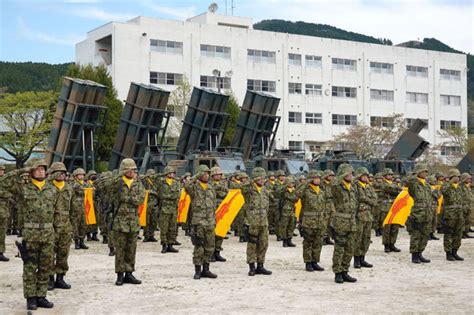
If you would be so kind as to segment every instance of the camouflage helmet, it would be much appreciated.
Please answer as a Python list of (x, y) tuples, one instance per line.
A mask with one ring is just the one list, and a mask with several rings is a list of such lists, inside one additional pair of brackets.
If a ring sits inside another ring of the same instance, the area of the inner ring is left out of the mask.
[(275, 176), (279, 177), (280, 176), (286, 176), (285, 172), (283, 170), (279, 170), (275, 172)]
[(382, 179), (383, 177), (382, 173), (381, 172), (377, 172), (379, 173), (376, 173), (374, 177), (376, 178), (374, 179)]
[(384, 176), (384, 177), (388, 175), (394, 175), (394, 173), (392, 169), (390, 168), (385, 168), (382, 172), (382, 176)]
[(74, 170), (72, 174), (75, 178), (78, 175), (83, 175), (85, 176), (86, 174), (83, 168), (78, 168)]
[(355, 170), (354, 174), (356, 178), (360, 178), (361, 176), (366, 175), (368, 176), (369, 174), (369, 172), (366, 167), (360, 167)]
[(4, 170), (5, 172), (5, 167), (2, 163), (2, 165), (0, 165), (0, 170)]
[(192, 176), (193, 175), (189, 172), (185, 172), (183, 175), (183, 178)]
[(49, 170), (49, 171), (51, 174), (55, 172), (67, 172), (67, 170), (64, 164), (65, 163), (59, 162), (53, 162), (50, 167)]
[(252, 179), (257, 180), (261, 178), (265, 178), (266, 177), (266, 173), (264, 169), (260, 167), (257, 167), (253, 169), (252, 174)]
[(465, 172), (466, 173), (462, 173), (461, 176), (461, 181), (464, 182), (468, 180), (471, 180), (471, 176), (470, 174)]
[(153, 169), (148, 169), (146, 172), (146, 176), (155, 175), (156, 173), (157, 172)]
[(448, 178), (451, 179), (453, 177), (457, 177), (455, 176), (460, 177), (461, 175), (461, 174), (459, 170), (455, 168), (451, 168), (448, 172)]
[(317, 178), (317, 177), (321, 178), (323, 174), (323, 172), (318, 170), (310, 170), (307, 176), (310, 179)]
[(433, 175), (429, 176), (427, 178), (428, 183), (433, 184), (436, 182), (436, 177)]
[(306, 180), (306, 176), (302, 174), (303, 175), (299, 175), (297, 179), (300, 181)]
[(211, 172), (210, 174), (211, 176), (216, 175), (221, 175), (223, 174), (220, 168), (221, 167), (215, 166), (211, 168)]
[(245, 178), (249, 178), (248, 174), (245, 172), (239, 172), (239, 177), (240, 179)]
[(177, 173), (176, 172), (175, 168), (169, 165), (165, 167), (164, 170), (163, 174), (166, 175), (173, 173)]
[(288, 176), (286, 178), (286, 184), (293, 183), (293, 185), (296, 181), (295, 177), (292, 175)]
[(269, 171), (267, 174), (267, 177), (271, 177), (276, 175), (275, 174), (273, 171)]
[(86, 178), (89, 179), (93, 176), (97, 176), (97, 172), (93, 170), (90, 170), (88, 173), (87, 171)]
[(137, 168), (136, 164), (134, 160), (130, 158), (126, 158), (121, 161), (121, 163), (119, 169), (120, 172), (126, 172), (132, 170), (136, 170)]
[(45, 161), (43, 159), (39, 158), (32, 158), (27, 164), (27, 166), (31, 168), (33, 170), (41, 166), (42, 166), (46, 169), (47, 169), (47, 165)]
[(344, 163), (338, 167), (337, 174), (337, 176), (343, 178), (350, 174), (352, 174), (353, 170), (352, 166), (350, 164)]
[(199, 165), (197, 169), (196, 174), (195, 174), (197, 178), (199, 178), (205, 174), (203, 173), (210, 173), (210, 170), (208, 166), (204, 164), (200, 164), (202, 165)]
[(335, 174), (332, 170), (328, 169), (326, 169), (323, 173), (323, 178), (326, 178), (330, 176), (335, 176)]
[(423, 172), (427, 172), (429, 171), (427, 166), (423, 164), (417, 164), (414, 169), (413, 172), (416, 176), (417, 175)]
[(100, 178), (105, 178), (103, 179), (109, 178), (113, 176), (113, 173), (110, 171), (106, 171), (102, 173), (101, 172)]
[(444, 173), (440, 172), (437, 172), (436, 171), (435, 176), (437, 179), (441, 177), (441, 178), (445, 178), (446, 177)]

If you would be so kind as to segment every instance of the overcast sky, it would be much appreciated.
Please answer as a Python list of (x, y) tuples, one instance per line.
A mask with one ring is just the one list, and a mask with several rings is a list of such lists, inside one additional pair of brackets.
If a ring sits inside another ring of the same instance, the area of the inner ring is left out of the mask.
[[(371, 36), (389, 38), (396, 44), (405, 41), (434, 37), (454, 48), (465, 52), (474, 53), (473, 25), (474, 11), (472, 0), (408, 0), (404, 1), (374, 0), (234, 0), (234, 15), (251, 17), (256, 21), (273, 18), (326, 24)], [(84, 39), (87, 31), (111, 21), (124, 21), (139, 15), (182, 20), (206, 11), (208, 6), (213, 1), (167, 0), (44, 0), (0, 0), (1, 24), (0, 61), (33, 61), (58, 63), (74, 61), (74, 44)], [(217, 13), (225, 14), (226, 0), (216, 0), (219, 7)], [(231, 0), (227, 0), (227, 14), (231, 13)]]

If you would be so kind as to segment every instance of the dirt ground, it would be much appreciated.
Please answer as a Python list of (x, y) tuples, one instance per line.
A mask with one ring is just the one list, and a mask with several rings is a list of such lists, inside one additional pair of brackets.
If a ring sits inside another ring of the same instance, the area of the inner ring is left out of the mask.
[[(210, 269), (219, 275), (216, 280), (207, 279), (193, 280), (192, 247), (188, 238), (180, 231), (179, 240), (183, 243), (178, 254), (160, 254), (160, 243), (139, 243), (137, 254), (136, 275), (143, 281), (142, 285), (135, 286), (126, 284), (121, 287), (115, 287), (114, 258), (107, 256), (107, 247), (97, 242), (88, 242), (89, 250), (71, 250), (69, 272), (66, 278), (72, 286), (72, 290), (58, 290), (48, 293), (48, 298), (56, 304), (53, 310), (39, 310), (34, 313), (43, 314), (166, 313), (217, 313), (221, 314), (246, 313), (383, 313), (471, 313), (474, 309), (474, 239), (464, 240), (459, 253), (465, 258), (465, 262), (447, 262), (443, 251), (442, 240), (429, 242), (425, 255), (433, 263), (417, 265), (411, 263), (408, 251), (408, 234), (403, 230), (400, 234), (398, 245), (403, 252), (384, 254), (380, 238), (374, 238), (367, 260), (375, 265), (373, 269), (351, 270), (350, 274), (358, 278), (357, 283), (336, 284), (331, 270), (332, 246), (323, 246), (321, 265), (327, 269), (323, 272), (305, 272), (302, 260), (301, 238), (296, 237), (297, 248), (284, 248), (271, 236), (266, 266), (273, 271), (273, 275), (248, 277), (245, 256), (246, 246), (233, 237), (225, 241), (223, 255), (229, 260), (224, 263), (213, 263)], [(0, 263), (0, 314), (24, 314), (26, 309), (22, 291), (22, 264), (19, 258), (15, 258), (14, 236), (7, 236), (7, 254), (11, 259), (10, 263)]]

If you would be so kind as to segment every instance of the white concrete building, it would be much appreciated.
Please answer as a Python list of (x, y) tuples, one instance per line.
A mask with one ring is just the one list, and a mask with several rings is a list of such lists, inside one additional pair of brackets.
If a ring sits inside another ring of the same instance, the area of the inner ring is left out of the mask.
[[(393, 113), (403, 113), (409, 125), (411, 119), (420, 118), (428, 121), (429, 127), (421, 132), (421, 136), (434, 145), (442, 143), (437, 131), (450, 126), (467, 127), (466, 55), (348, 41), (254, 30), (251, 19), (210, 13), (206, 13), (183, 21), (159, 19), (139, 16), (125, 23), (111, 22), (87, 33), (87, 39), (76, 45), (76, 62), (82, 64), (107, 64), (120, 98), (125, 100), (131, 81), (156, 84), (164, 89), (173, 90), (184, 76), (195, 86), (217, 87), (213, 70), (218, 69), (222, 75), (232, 70), (232, 77), (223, 80), (222, 89), (231, 88), (241, 104), (247, 88), (272, 93), (281, 99), (278, 113), (282, 118), (277, 136), (277, 148), (303, 149), (310, 152), (335, 135), (345, 130), (347, 126), (358, 122), (371, 123), (390, 123), (383, 119)], [(444, 154), (455, 148), (446, 147)]]

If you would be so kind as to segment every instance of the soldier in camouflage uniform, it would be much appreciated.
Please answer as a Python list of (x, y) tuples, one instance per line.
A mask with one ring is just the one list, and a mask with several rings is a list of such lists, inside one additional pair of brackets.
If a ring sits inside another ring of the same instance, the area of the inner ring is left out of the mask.
[(137, 284), (141, 284), (141, 281), (134, 276), (137, 241), (137, 235), (140, 229), (138, 211), (139, 206), (144, 202), (145, 196), (145, 189), (138, 179), (136, 163), (131, 159), (127, 158), (121, 161), (119, 172), (119, 176), (113, 183), (111, 189), (112, 199), (114, 203), (114, 212), (112, 222), (112, 226), (115, 249), (116, 253), (115, 258), (115, 271), (117, 275), (116, 285), (120, 286), (124, 283)]
[(86, 216), (84, 202), (84, 189), (90, 187), (88, 183), (84, 180), (86, 173), (82, 168), (78, 168), (73, 171), (73, 179), (71, 185), (75, 193), (76, 201), (78, 206), (76, 210), (77, 212), (75, 216), (76, 220), (73, 227), (74, 235), (75, 249), (88, 249), (88, 246), (85, 245), (84, 240), (87, 231)]
[(6, 262), (10, 260), (4, 254), (6, 249), (5, 244), (5, 237), (8, 229), (9, 213), (8, 202), (11, 196), (11, 195), (6, 188), (9, 185), (4, 185), (5, 166), (0, 165), (0, 185), (1, 183), (0, 190), (0, 261)]
[[(265, 257), (268, 246), (268, 214), (270, 193), (264, 185), (266, 176), (264, 168), (256, 167), (252, 172), (252, 181), (241, 186), (242, 194), (247, 205), (244, 214), (244, 228), (248, 234), (247, 253), (247, 262), (249, 265), (249, 276), (253, 276), (257, 274), (269, 275), (273, 272), (264, 268)], [(257, 262), (257, 268), (254, 267)]]
[(437, 181), (435, 176), (433, 175), (426, 178), (429, 183), (431, 188), (432, 202), (432, 210), (433, 212), (430, 231), (429, 240), (439, 240), (439, 238), (435, 236), (436, 228), (437, 230), (438, 212), (438, 199), (440, 198), (441, 194), (441, 185), (437, 185)]
[(352, 176), (353, 168), (348, 164), (342, 164), (338, 167), (336, 183), (332, 187), (332, 194), (336, 212), (334, 214), (331, 225), (335, 242), (334, 246), (332, 271), (335, 273), (335, 283), (351, 282), (355, 282), (358, 280), (350, 276), (348, 272), (353, 254), (353, 250), (356, 228), (357, 197), (352, 183), (353, 175)]
[(75, 220), (74, 216), (77, 212), (73, 207), (77, 207), (73, 189), (65, 182), (67, 169), (63, 163), (59, 162), (54, 162), (49, 169), (49, 179), (57, 196), (57, 202), (54, 211), (54, 220), (53, 225), (55, 234), (54, 247), (54, 262), (53, 273), (56, 273), (56, 281), (54, 278), (54, 274), (49, 277), (48, 290), (53, 290), (54, 288), (69, 289), (72, 287), (64, 281), (64, 277), (69, 268), (68, 263), (68, 259), (72, 236), (72, 225)]
[[(216, 209), (222, 202), (228, 193), (228, 189), (222, 179), (222, 170), (216, 166), (211, 168), (211, 176), (212, 180), (211, 184), (215, 190), (216, 196)], [(227, 260), (221, 256), (220, 253), (223, 250), (222, 245), (224, 238), (216, 235), (215, 238), (215, 251), (211, 261), (215, 261), (224, 262)]]
[(374, 266), (365, 260), (365, 256), (368, 251), (371, 241), (371, 231), (373, 218), (371, 208), (377, 205), (377, 200), (376, 195), (370, 186), (369, 181), (369, 172), (365, 167), (361, 167), (355, 170), (355, 177), (356, 181), (353, 185), (357, 201), (356, 224), (356, 231), (354, 245), (354, 268), (358, 269), (362, 267), (367, 268), (371, 268)]
[(158, 242), (154, 234), (157, 229), (158, 221), (158, 213), (157, 215), (158, 207), (158, 199), (157, 188), (155, 182), (149, 177), (156, 175), (156, 172), (152, 169), (147, 170), (145, 178), (141, 181), (148, 193), (148, 200), (146, 212), (146, 226), (144, 229), (144, 237), (143, 242)]
[(406, 223), (407, 229), (410, 235), (410, 252), (412, 255), (412, 262), (417, 264), (422, 263), (429, 263), (431, 260), (424, 258), (422, 254), (426, 247), (432, 227), (433, 206), (432, 199), (432, 193), (430, 185), (426, 181), (428, 173), (428, 168), (418, 163), (414, 171), (414, 175), (408, 181), (408, 193), (413, 199), (414, 203)]
[[(397, 185), (393, 180), (393, 171), (389, 168), (385, 168), (382, 174), (385, 178), (379, 188), (380, 190), (379, 200), (381, 203), (381, 218), (382, 224), (390, 209), (393, 202), (400, 192), (401, 192), (402, 188)], [(399, 225), (395, 224), (386, 224), (383, 228), (382, 242), (384, 246), (384, 250), (386, 253), (393, 252), (400, 252), (401, 250), (395, 246), (396, 241), (398, 235)]]
[(335, 209), (332, 196), (332, 191), (331, 191), (335, 174), (332, 170), (328, 169), (323, 172), (322, 181), (320, 186), (324, 193), (326, 201), (327, 201), (326, 205), (325, 214), (325, 222), (326, 229), (324, 233), (324, 240), (323, 245), (334, 245), (333, 240), (332, 242), (328, 233), (330, 223), (335, 212)]
[(110, 198), (109, 190), (112, 183), (114, 179), (113, 172), (107, 171), (102, 173), (99, 180), (95, 183), (96, 185), (96, 189), (95, 193), (97, 201), (98, 207), (100, 227), (101, 234), (103, 238), (102, 244), (108, 244), (109, 250), (109, 256), (115, 256), (113, 242), (112, 233), (109, 227), (110, 223), (110, 219), (112, 214), (112, 202)]
[(295, 190), (296, 180), (293, 175), (286, 178), (286, 187), (282, 190), (281, 195), (281, 211), (279, 231), (278, 235), (282, 238), (283, 247), (293, 247), (297, 246), (292, 242), (293, 233), (296, 225), (296, 221), (295, 204), (299, 199), (297, 195)]
[(461, 175), (460, 184), (463, 196), (462, 202), (464, 221), (464, 225), (463, 238), (474, 238), (474, 236), (469, 235), (468, 232), (470, 232), (471, 224), (470, 217), (473, 210), (472, 202), (471, 179), (471, 175), (468, 173), (464, 173)]
[(308, 175), (309, 183), (300, 186), (297, 190), (297, 196), (301, 199), (302, 207), (299, 219), (303, 238), (303, 258), (305, 265), (305, 269), (310, 272), (315, 271), (324, 271), (323, 267), (319, 266), (321, 250), (322, 249), (324, 234), (326, 230), (326, 202), (324, 191), (320, 188), (321, 178), (323, 174), (321, 171), (311, 170)]
[(176, 243), (177, 237), (177, 209), (180, 196), (181, 188), (179, 181), (175, 180), (176, 172), (172, 166), (166, 166), (163, 173), (164, 176), (157, 185), (157, 189), (158, 199), (160, 203), (160, 215), (159, 220), (160, 230), (160, 234), (162, 249), (161, 253), (165, 253), (169, 252), (176, 253), (179, 251), (172, 246)]
[[(278, 205), (279, 207), (277, 200), (275, 200), (271, 199), (268, 214), (269, 230), (269, 234), (271, 235), (275, 235), (278, 227), (274, 225), (276, 221), (275, 219), (276, 213), (278, 210)], [(271, 192), (273, 192), (276, 187), (276, 180), (275, 173), (270, 171), (268, 173), (267, 180), (265, 183), (265, 187)]]
[(45, 180), (47, 165), (43, 160), (33, 158), (29, 164), (31, 177), (31, 182), (23, 185), (21, 192), (21, 199), (23, 222), (23, 237), (22, 244), (24, 249), (26, 249), (26, 253), (22, 253), (23, 265), (23, 288), (24, 296), (27, 300), (27, 310), (34, 310), (38, 307), (45, 308), (53, 308), (54, 304), (46, 299), (49, 275), (53, 272), (55, 234), (53, 225), (54, 217), (54, 210), (57, 203), (58, 195), (53, 186)]
[[(94, 184), (97, 179), (97, 173), (93, 170), (92, 170), (87, 173), (85, 178), (89, 187), (93, 188), (93, 193), (94, 209), (98, 209), (98, 204), (96, 199), (95, 184)], [(98, 225), (96, 224), (89, 224), (91, 225), (87, 225), (87, 241), (99, 241), (98, 236), (97, 238), (98, 230)]]
[[(233, 225), (234, 223), (234, 228), (237, 232), (237, 234), (239, 237), (239, 242), (244, 243), (242, 242), (247, 242), (246, 235), (245, 235), (243, 227), (244, 223), (244, 218), (245, 208), (248, 207), (244, 204), (242, 208), (237, 215), (234, 220)], [(244, 172), (239, 172), (238, 176), (239, 184), (236, 186), (239, 187), (239, 188), (246, 183), (250, 182), (249, 181), (248, 175)]]
[(210, 169), (205, 165), (199, 165), (194, 182), (185, 184), (185, 190), (191, 198), (192, 213), (190, 217), (188, 214), (188, 219), (191, 223), (191, 239), (194, 246), (193, 257), (193, 263), (195, 267), (194, 279), (207, 278), (217, 278), (217, 275), (211, 272), (209, 268), (209, 264), (214, 253), (215, 249), (215, 231), (216, 219), (215, 215), (216, 203), (216, 194), (213, 186), (209, 184)]
[(277, 237), (277, 241), (281, 241), (282, 239), (281, 235), (279, 235), (279, 231), (278, 228), (280, 225), (280, 221), (282, 208), (281, 197), (281, 193), (284, 191), (285, 187), (286, 176), (284, 171), (283, 170), (279, 170), (275, 173), (277, 178), (277, 179), (275, 183), (274, 188), (270, 195), (271, 200), (273, 198), (272, 203), (277, 205), (277, 206), (274, 218), (274, 222), (276, 230), (275, 230)]
[(382, 173), (376, 173), (374, 182), (372, 186), (377, 197), (378, 203), (375, 207), (372, 208), (373, 212), (372, 211), (373, 217), (373, 228), (375, 231), (375, 236), (378, 237), (382, 236), (384, 216), (382, 219), (382, 213), (381, 209), (382, 207), (381, 200), (383, 196), (382, 189), (381, 189), (384, 179)]

